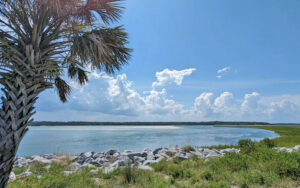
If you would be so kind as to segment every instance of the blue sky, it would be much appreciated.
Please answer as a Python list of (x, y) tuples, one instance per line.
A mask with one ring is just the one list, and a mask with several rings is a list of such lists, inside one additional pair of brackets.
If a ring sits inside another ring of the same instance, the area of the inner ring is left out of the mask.
[(115, 75), (107, 75), (100, 73), (93, 73), (90, 77), (92, 82), (83, 88), (79, 88), (74, 84), (74, 91), (68, 104), (61, 104), (53, 91), (48, 91), (42, 95), (37, 105), (36, 120), (53, 120), (70, 121), (74, 120), (91, 121), (196, 121), (223, 120), (237, 120), (279, 122), (300, 122), (298, 115), (300, 111), (300, 31), (300, 0), (244, 0), (227, 0), (223, 1), (215, 0), (127, 0), (122, 3), (126, 8), (120, 24), (124, 24), (129, 34), (130, 47), (134, 49), (133, 56), (128, 65)]

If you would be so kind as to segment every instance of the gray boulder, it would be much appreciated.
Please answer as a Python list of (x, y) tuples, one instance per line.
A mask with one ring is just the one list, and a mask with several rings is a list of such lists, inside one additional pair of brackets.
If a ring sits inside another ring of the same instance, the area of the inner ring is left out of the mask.
[(143, 164), (143, 163), (145, 160), (145, 158), (137, 156), (133, 156), (135, 157), (133, 159), (134, 163), (139, 164)]
[(9, 176), (9, 181), (7, 182), (12, 182), (16, 180), (16, 176), (14, 172), (11, 172)]
[(154, 155), (158, 154), (159, 151), (163, 149), (164, 148), (158, 148), (154, 150), (153, 153)]
[(296, 146), (292, 149), (296, 151), (300, 150), (300, 145), (296, 145)]
[(72, 171), (76, 171), (77, 172), (81, 170), (82, 169), (80, 164), (76, 162), (74, 162), (70, 164), (70, 167)]
[(47, 159), (40, 156), (32, 156), (32, 158), (31, 162), (35, 162), (44, 164), (48, 164), (52, 163), (52, 160)]
[(93, 155), (93, 159), (95, 159), (105, 157), (105, 154), (103, 153), (96, 153)]
[(141, 156), (148, 160), (154, 160), (155, 158), (154, 154), (153, 154), (152, 150), (151, 150), (147, 148), (146, 150), (145, 148), (141, 154), (143, 155)]
[(143, 162), (143, 166), (154, 164), (159, 163), (159, 161), (157, 160), (147, 160)]
[(190, 158), (191, 156), (191, 154), (189, 153), (184, 152), (180, 152), (178, 153), (174, 156), (181, 160), (186, 160)]
[(153, 171), (153, 168), (148, 166), (142, 165), (140, 165), (139, 164), (138, 169), (145, 170)]
[(231, 153), (239, 153), (240, 150), (239, 149), (231, 148), (228, 148), (224, 149), (220, 150), (220, 151), (222, 154)]
[(210, 150), (205, 156), (206, 159), (210, 159), (222, 156), (223, 155), (219, 152), (214, 150)]
[(16, 176), (19, 178), (24, 178), (28, 177), (32, 175), (32, 172), (31, 172), (27, 170), (27, 171), (24, 172)]
[(90, 170), (90, 173), (94, 175), (98, 174), (99, 170), (100, 169), (96, 169), (94, 170)]
[(93, 156), (94, 152), (84, 152), (86, 153), (82, 153), (81, 152), (80, 157), (86, 158), (89, 158)]
[(54, 159), (55, 156), (52, 154), (45, 154), (41, 156), (44, 158), (50, 160)]
[(142, 153), (137, 152), (134, 152), (130, 153), (124, 155), (127, 156), (132, 160), (135, 158), (133, 157), (142, 157)]
[(117, 150), (112, 149), (113, 150), (109, 150), (107, 153), (107, 154), (112, 155), (113, 155), (119, 151)]
[(16, 168), (27, 167), (28, 165), (28, 160), (26, 158), (22, 157), (18, 157), (15, 161), (14, 163), (14, 167)]
[(110, 166), (116, 168), (122, 166), (127, 166), (132, 163), (132, 160), (127, 156), (121, 156)]
[(205, 156), (202, 152), (195, 150), (197, 151), (191, 151), (190, 153), (195, 156), (199, 158), (205, 158)]

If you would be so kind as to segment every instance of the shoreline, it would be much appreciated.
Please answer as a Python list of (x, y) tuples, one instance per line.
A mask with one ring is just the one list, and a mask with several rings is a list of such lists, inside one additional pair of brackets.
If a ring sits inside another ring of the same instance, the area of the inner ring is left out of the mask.
[[(43, 165), (46, 169), (51, 167), (52, 164), (58, 164), (65, 163), (70, 165), (67, 171), (63, 171), (63, 175), (68, 176), (74, 173), (79, 173), (87, 168), (90, 169), (90, 174), (96, 174), (101, 171), (105, 174), (111, 173), (120, 168), (124, 168), (131, 166), (140, 170), (153, 171), (152, 165), (158, 164), (163, 161), (172, 161), (177, 160), (181, 161), (199, 159), (207, 161), (217, 158), (223, 157), (228, 154), (238, 154), (242, 151), (238, 148), (226, 148), (220, 149), (185, 146), (186, 147), (162, 148), (158, 148), (154, 150), (151, 150), (147, 148), (140, 152), (137, 152), (129, 150), (120, 151), (112, 149), (105, 152), (85, 152), (78, 155), (67, 154), (59, 155), (51, 154), (39, 155), (35, 155), (27, 157), (16, 157), (14, 164), (14, 170), (23, 169), (23, 172), (16, 175), (13, 171), (10, 176), (10, 183), (18, 179), (24, 179), (34, 174), (30, 171), (31, 165)], [(283, 147), (279, 148), (272, 148), (279, 152), (284, 152), (291, 153), (300, 151), (300, 144), (292, 148), (287, 148)], [(41, 179), (40, 174), (36, 178)]]

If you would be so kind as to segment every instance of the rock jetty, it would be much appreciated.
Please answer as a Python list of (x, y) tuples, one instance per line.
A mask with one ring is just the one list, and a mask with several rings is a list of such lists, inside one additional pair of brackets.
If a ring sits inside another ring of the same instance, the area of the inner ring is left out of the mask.
[[(89, 173), (96, 174), (101, 169), (104, 173), (108, 173), (120, 167), (124, 167), (129, 165), (133, 165), (140, 169), (147, 170), (154, 170), (151, 168), (151, 164), (159, 163), (162, 160), (172, 160), (176, 158), (180, 160), (186, 160), (192, 157), (201, 158), (207, 160), (218, 157), (222, 157), (227, 153), (238, 153), (241, 151), (235, 148), (219, 149), (197, 148), (191, 148), (187, 150), (187, 148), (182, 148), (176, 147), (174, 148), (160, 148), (153, 150), (149, 149), (145, 149), (141, 152), (137, 152), (129, 150), (126, 150), (122, 152), (114, 149), (104, 152), (96, 153), (98, 152), (88, 152), (82, 153), (78, 155), (58, 155), (48, 154), (39, 156), (23, 157), (17, 157), (14, 163), (14, 168), (27, 168), (31, 163), (47, 164), (46, 167), (50, 168), (51, 163), (60, 162), (67, 157), (69, 161), (73, 161), (70, 166), (71, 170), (63, 173), (67, 176), (73, 173), (79, 172), (83, 169), (87, 167), (95, 167)], [(29, 167), (26, 171), (16, 176), (13, 172), (12, 174), (11, 172), (10, 181), (14, 181), (18, 178), (24, 178), (32, 175)], [(276, 150), (289, 152), (298, 151), (300, 147), (299, 145), (292, 148), (275, 148)]]

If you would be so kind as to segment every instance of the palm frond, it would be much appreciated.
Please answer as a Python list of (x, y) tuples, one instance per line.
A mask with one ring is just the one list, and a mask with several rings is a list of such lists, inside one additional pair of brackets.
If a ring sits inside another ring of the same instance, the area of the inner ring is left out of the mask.
[(85, 64), (91, 64), (94, 69), (103, 69), (108, 73), (114, 73), (115, 70), (120, 70), (121, 65), (125, 65), (131, 56), (130, 55), (131, 49), (125, 47), (128, 42), (127, 38), (128, 38), (127, 34), (122, 26), (113, 28), (102, 28), (86, 33), (82, 35), (77, 34), (73, 36), (71, 40), (73, 41), (71, 51), (72, 56), (77, 57)]
[(85, 85), (88, 81), (87, 71), (84, 70), (77, 65), (81, 64), (77, 61), (73, 60), (73, 63), (69, 64), (68, 72), (68, 76), (72, 79), (76, 80), (81, 85)]
[(60, 99), (62, 102), (66, 102), (68, 97), (71, 93), (71, 88), (64, 80), (59, 77), (56, 77), (55, 79), (55, 83), (54, 83)]

